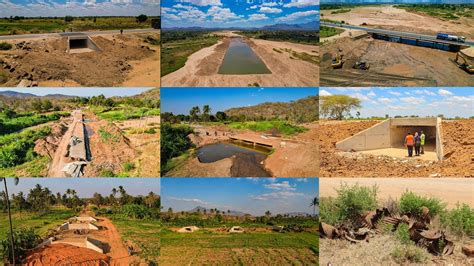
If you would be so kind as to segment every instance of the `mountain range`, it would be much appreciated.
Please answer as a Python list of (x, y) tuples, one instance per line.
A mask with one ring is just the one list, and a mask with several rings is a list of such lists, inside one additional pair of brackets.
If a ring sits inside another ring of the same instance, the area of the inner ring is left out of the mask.
[(216, 28), (192, 27), (174, 27), (162, 29), (165, 31), (168, 30), (190, 30), (194, 31), (205, 30), (221, 30), (225, 29), (230, 30), (303, 30), (301, 31), (318, 30), (319, 28), (319, 20), (315, 20), (307, 23), (297, 24), (288, 24), (282, 23), (264, 26), (262, 27), (244, 28), (238, 27), (222, 28), (214, 27)]
[[(210, 210), (210, 209), (200, 206), (198, 206), (186, 212), (191, 213), (195, 213), (199, 212), (204, 213), (205, 210), (207, 214), (211, 213)], [(226, 215), (239, 216), (244, 216), (248, 214), (242, 212), (231, 210), (230, 211), (230, 212), (222, 210), (220, 210), (221, 212), (222, 213)], [(282, 214), (280, 214), (284, 216), (287, 215), (292, 217), (303, 216), (308, 216), (309, 214), (305, 212), (291, 212)]]

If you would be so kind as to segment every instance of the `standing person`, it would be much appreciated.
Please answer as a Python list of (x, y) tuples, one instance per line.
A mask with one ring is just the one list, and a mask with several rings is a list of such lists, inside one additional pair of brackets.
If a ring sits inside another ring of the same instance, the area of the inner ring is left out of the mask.
[(420, 149), (421, 143), (421, 139), (418, 133), (419, 132), (415, 132), (414, 140), (415, 146), (415, 156), (420, 156)]
[(122, 36), (123, 33), (123, 29), (120, 29), (120, 33)]
[(408, 157), (412, 157), (413, 153), (414, 139), (413, 135), (409, 132), (405, 138), (404, 146), (405, 145), (407, 147), (408, 151)]
[(421, 135), (420, 137), (421, 141), (420, 145), (421, 143), (421, 149), (420, 154), (424, 154), (424, 150), (425, 140), (426, 137), (423, 131), (421, 131)]

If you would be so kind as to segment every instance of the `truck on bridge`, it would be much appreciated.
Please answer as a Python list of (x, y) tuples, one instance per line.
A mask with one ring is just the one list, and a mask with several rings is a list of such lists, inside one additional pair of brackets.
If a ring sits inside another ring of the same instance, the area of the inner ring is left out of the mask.
[(451, 41), (460, 42), (464, 43), (465, 42), (465, 38), (464, 36), (460, 36), (452, 35), (445, 33), (438, 33), (436, 37), (437, 39)]

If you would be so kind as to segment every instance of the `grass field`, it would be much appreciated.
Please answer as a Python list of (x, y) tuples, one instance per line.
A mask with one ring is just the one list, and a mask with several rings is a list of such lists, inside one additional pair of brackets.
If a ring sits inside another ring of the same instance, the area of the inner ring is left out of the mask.
[(29, 112), (21, 113), (16, 114), (15, 117), (9, 118), (4, 113), (0, 113), (0, 135), (16, 132), (29, 127), (45, 123), (51, 121), (59, 120), (62, 116), (69, 116), (70, 112), (61, 112), (53, 112), (46, 114), (37, 114)]
[(281, 134), (286, 135), (292, 135), (298, 133), (304, 132), (305, 128), (293, 125), (285, 121), (251, 121), (249, 122), (233, 122), (229, 124), (229, 127), (235, 129), (248, 129), (253, 131), (262, 132), (276, 130)]
[(421, 5), (419, 4), (415, 5), (407, 4), (405, 5), (398, 5), (395, 7), (399, 8), (404, 9), (410, 12), (417, 12), (424, 13), (430, 16), (435, 17), (442, 18), (440, 19), (456, 20), (462, 17), (474, 17), (474, 4), (463, 4), (459, 5), (449, 4), (443, 4)]
[(161, 75), (164, 76), (177, 70), (184, 66), (187, 60), (188, 56), (206, 47), (216, 44), (221, 38), (221, 37), (206, 32), (198, 33), (189, 33), (189, 35), (185, 35), (181, 38), (171, 37), (167, 37), (167, 35), (174, 35), (179, 33), (165, 31), (162, 33), (161, 68)]
[[(15, 228), (23, 227), (30, 228), (34, 228), (37, 234), (43, 237), (47, 235), (48, 230), (52, 229), (62, 224), (66, 220), (71, 217), (75, 214), (73, 210), (67, 209), (63, 207), (53, 207), (50, 211), (44, 214), (28, 212), (21, 212), (16, 211), (12, 214), (13, 226)], [(9, 230), (8, 216), (6, 212), (2, 212), (0, 215), (0, 239), (5, 239)], [(0, 245), (0, 249), (2, 248)], [(0, 254), (2, 251), (0, 250)]]
[(140, 246), (142, 252), (140, 255), (141, 257), (150, 261), (157, 261), (160, 253), (160, 239), (159, 235), (161, 228), (161, 223), (156, 220), (147, 219), (141, 220), (138, 219), (124, 218), (117, 215), (112, 215), (108, 217), (111, 218), (114, 225), (116, 226), (120, 233), (123, 241), (127, 241), (128, 240)]
[(0, 176), (13, 177), (25, 176), (30, 177), (42, 177), (47, 175), (47, 171), (50, 160), (50, 157), (35, 156), (32, 160), (16, 166), (4, 168), (0, 168)]
[(218, 233), (203, 229), (193, 233), (181, 234), (164, 229), (161, 234), (162, 260), (160, 261), (162, 265), (170, 265), (175, 263), (184, 264), (191, 264), (196, 263), (201, 264), (236, 264), (240, 265), (249, 264), (271, 264), (276, 265), (280, 263), (292, 264), (317, 265), (318, 261), (319, 251), (318, 247), (319, 238), (316, 233), (289, 233), (257, 232), (237, 234), (222, 233)]
[(151, 116), (160, 116), (160, 108), (143, 108), (145, 107), (140, 108), (129, 106), (122, 106), (109, 111), (104, 111), (99, 108), (92, 110), (101, 118), (110, 121), (122, 121), (132, 119), (137, 119), (142, 117)]
[(337, 35), (345, 31), (343, 29), (330, 27), (321, 26), (320, 30), (320, 34), (321, 38), (325, 38)]
[(75, 31), (110, 30), (148, 28), (151, 28), (151, 19), (158, 17), (148, 17), (147, 21), (141, 23), (136, 21), (135, 17), (76, 17), (70, 22), (66, 22), (64, 18), (35, 18), (13, 19), (8, 19), (4, 18), (0, 19), (0, 35), (4, 35), (46, 33), (69, 31), (71, 30)]

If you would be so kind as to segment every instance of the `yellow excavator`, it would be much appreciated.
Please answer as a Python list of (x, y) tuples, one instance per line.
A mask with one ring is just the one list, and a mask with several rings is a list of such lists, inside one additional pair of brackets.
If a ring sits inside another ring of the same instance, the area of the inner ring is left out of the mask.
[(474, 74), (474, 47), (473, 47), (461, 50), (456, 54), (456, 58), (454, 59), (449, 59), (454, 63), (460, 68), (471, 74)]
[(343, 62), (344, 64), (343, 57), (343, 56), (340, 49), (339, 50), (336, 54), (335, 58), (332, 59), (332, 61), (331, 65), (333, 69), (335, 69), (342, 68)]

